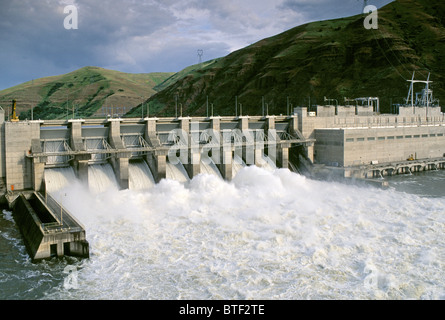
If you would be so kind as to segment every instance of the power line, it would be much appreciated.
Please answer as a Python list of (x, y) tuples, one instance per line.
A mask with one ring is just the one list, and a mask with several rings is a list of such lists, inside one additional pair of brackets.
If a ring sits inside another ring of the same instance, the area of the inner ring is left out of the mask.
[(376, 37), (376, 36), (373, 29), (371, 29), (375, 40), (381, 51), (384, 56), (389, 63), (392, 67), (399, 75), (403, 80), (406, 80), (405, 76), (404, 78), (403, 76), (392, 63), (386, 55), (377, 38)]
[[(386, 44), (388, 48), (391, 52), (398, 62), (407, 73), (408, 74), (410, 74), (411, 73), (399, 59), (398, 57), (386, 39), (386, 38), (381, 30), (379, 28), (379, 30), (382, 35), (382, 37)], [(417, 70), (423, 77), (426, 77), (421, 71)], [(406, 58), (403, 59), (406, 61)], [(430, 70), (426, 70), (429, 71), (430, 73)]]

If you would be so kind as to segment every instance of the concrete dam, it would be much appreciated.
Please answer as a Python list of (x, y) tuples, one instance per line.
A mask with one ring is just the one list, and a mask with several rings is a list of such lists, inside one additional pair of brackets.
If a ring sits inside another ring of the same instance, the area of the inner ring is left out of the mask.
[(102, 171), (107, 170), (113, 173), (120, 189), (133, 188), (130, 177), (134, 174), (146, 176), (146, 183), (156, 183), (165, 178), (171, 178), (183, 181), (188, 180), (200, 173), (210, 173), (218, 175), (229, 181), (240, 165), (248, 165), (289, 167), (289, 149), (296, 146), (303, 147), (312, 143), (311, 139), (304, 139), (296, 127), (297, 116), (283, 117), (251, 117), (176, 118), (115, 119), (51, 121), (15, 121), (3, 122), (4, 130), (4, 153), (2, 157), (2, 176), (5, 180), (6, 191), (12, 193), (27, 190), (42, 191), (45, 187), (45, 171), (55, 168), (72, 167), (76, 176), (82, 181), (87, 183)]
[(2, 202), (12, 208), (15, 219), (20, 229), (30, 256), (36, 260), (53, 256), (71, 255), (88, 256), (88, 245), (83, 226), (63, 206), (54, 195), (58, 189), (79, 179), (93, 193), (99, 193), (110, 187), (121, 189), (140, 189), (149, 188), (165, 178), (186, 182), (201, 173), (212, 174), (230, 181), (243, 166), (252, 165), (270, 169), (280, 167), (296, 169), (296, 165), (290, 163), (290, 158), (301, 153), (313, 144), (312, 139), (305, 139), (298, 130), (297, 116), (235, 117), (181, 118), (101, 119), (88, 119), (19, 121), (14, 118), (5, 122), (5, 112), (0, 110), (1, 138), (1, 152)]
[(78, 179), (93, 193), (101, 192), (110, 186), (120, 189), (141, 189), (150, 188), (163, 179), (174, 179), (185, 183), (200, 173), (212, 174), (230, 181), (243, 166), (254, 165), (268, 169), (285, 168), (312, 176), (331, 176), (366, 180), (370, 178), (428, 170), (437, 170), (445, 168), (445, 119), (439, 105), (415, 103), (400, 106), (395, 114), (380, 114), (377, 98), (360, 98), (353, 103), (318, 105), (309, 110), (305, 107), (294, 108), (292, 115), (268, 116), (183, 117), (173, 118), (121, 118), (18, 121), (14, 118), (5, 122), (5, 111), (0, 109), (0, 158), (1, 196), (2, 203), (12, 208), (31, 257), (35, 259), (69, 254), (88, 257), (88, 244), (82, 224), (73, 217), (53, 195), (55, 190)]

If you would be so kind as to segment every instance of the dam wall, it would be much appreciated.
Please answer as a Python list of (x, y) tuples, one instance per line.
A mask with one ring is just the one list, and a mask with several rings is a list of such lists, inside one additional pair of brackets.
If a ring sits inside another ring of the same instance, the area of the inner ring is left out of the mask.
[(4, 168), (2, 176), (5, 182), (5, 192), (13, 193), (18, 191), (27, 190), (41, 191), (45, 183), (45, 169), (54, 168), (72, 167), (77, 178), (88, 185), (92, 165), (110, 164), (120, 189), (128, 189), (130, 185), (130, 164), (146, 163), (156, 183), (172, 174), (172, 170), (186, 171), (186, 179), (190, 179), (202, 172), (210, 172), (229, 180), (233, 179), (235, 154), (247, 165), (269, 166), (268, 160), (278, 167), (289, 168), (289, 154), (291, 148), (304, 146), (313, 142), (304, 138), (297, 128), (297, 116), (274, 116), (258, 117), (240, 116), (238, 117), (195, 117), (124, 119), (119, 118), (101, 119), (88, 119), (20, 121), (2, 122), (1, 138), (4, 142), (5, 150), (0, 161)]
[(439, 107), (429, 107), (428, 112), (420, 107), (411, 110), (401, 108), (400, 114), (379, 114), (369, 106), (317, 106), (314, 112), (302, 107), (295, 108), (293, 116), (266, 116), (149, 118), (123, 118), (20, 121), (4, 121), (4, 112), (0, 109), (0, 172), (3, 183), (3, 194), (24, 190), (41, 191), (45, 183), (44, 173), (47, 168), (72, 167), (77, 178), (89, 185), (91, 166), (109, 164), (112, 169), (120, 189), (130, 188), (131, 182), (130, 166), (138, 164), (143, 166), (138, 169), (140, 173), (149, 172), (148, 176), (156, 183), (165, 178), (176, 178), (184, 182), (201, 173), (212, 172), (228, 180), (232, 180), (240, 161), (244, 165), (268, 166), (267, 160), (279, 167), (292, 168), (302, 165), (307, 172), (314, 165), (341, 168), (410, 160), (440, 158), (445, 156), (445, 121)]

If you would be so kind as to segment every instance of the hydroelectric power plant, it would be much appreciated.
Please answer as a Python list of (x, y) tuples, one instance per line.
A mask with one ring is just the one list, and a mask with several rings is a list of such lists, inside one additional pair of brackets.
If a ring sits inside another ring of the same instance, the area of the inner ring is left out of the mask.
[[(167, 178), (185, 183), (201, 173), (214, 175), (231, 181), (242, 167), (250, 165), (271, 169), (284, 168), (314, 176), (331, 176), (362, 179), (445, 168), (445, 121), (439, 105), (433, 103), (432, 91), (427, 87), (414, 98), (413, 80), (406, 104), (398, 107), (398, 114), (379, 114), (379, 99), (373, 97), (345, 100), (345, 105), (328, 103), (309, 112), (305, 107), (295, 108), (292, 115), (268, 116), (181, 117), (175, 118), (121, 118), (18, 121), (14, 112), (11, 121), (5, 121), (5, 110), (0, 110), (1, 140), (0, 156), (2, 185), (2, 202), (9, 205), (13, 212), (26, 244), (29, 255), (36, 260), (53, 256), (72, 255), (88, 257), (89, 251), (85, 228), (63, 205), (63, 196), (56, 191), (77, 179), (93, 194), (102, 192), (111, 186), (121, 190), (128, 189), (138, 190), (149, 188)], [(335, 99), (324, 99), (331, 103)]]
[[(56, 121), (19, 121), (15, 119), (5, 122), (2, 110), (2, 177), (6, 180), (2, 201), (7, 201), (17, 217), (26, 216), (17, 220), (32, 258), (37, 259), (68, 254), (88, 257), (88, 244), (85, 238), (85, 231), (72, 215), (63, 208), (63, 199), (53, 196), (54, 191), (77, 178), (93, 193), (102, 192), (111, 185), (119, 189), (145, 189), (166, 178), (186, 182), (200, 173), (214, 174), (230, 181), (240, 168), (246, 165), (274, 168), (278, 165), (289, 168), (289, 148), (294, 147), (303, 148), (313, 142), (301, 136), (297, 128), (296, 117), (227, 117), (191, 118), (99, 119)], [(47, 234), (53, 235), (48, 240)], [(33, 236), (37, 231), (38, 237)]]

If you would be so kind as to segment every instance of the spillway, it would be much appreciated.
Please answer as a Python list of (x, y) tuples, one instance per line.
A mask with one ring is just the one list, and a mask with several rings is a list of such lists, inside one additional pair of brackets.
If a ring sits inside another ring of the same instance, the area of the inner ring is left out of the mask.
[(182, 163), (178, 162), (177, 164), (173, 164), (169, 162), (167, 162), (166, 178), (168, 179), (175, 180), (182, 182), (186, 182), (190, 181), (190, 179)]
[(275, 171), (273, 170), (277, 169), (276, 165), (267, 155), (263, 154), (262, 157), (262, 162), (259, 166), (269, 171)]
[(146, 162), (142, 160), (142, 161), (133, 162), (129, 163), (129, 189), (134, 190), (143, 190), (151, 188), (155, 185), (155, 180), (150, 169), (149, 168)]
[(108, 190), (120, 190), (112, 167), (110, 164), (96, 164), (89, 166), (88, 175), (88, 182), (90, 191), (94, 193), (100, 193), (104, 192)]
[(209, 174), (217, 176), (221, 178), (221, 179), (223, 178), (221, 174), (214, 161), (210, 158), (208, 158), (210, 161), (210, 163), (205, 163), (202, 158), (201, 160), (200, 169), (202, 174)]
[(239, 155), (235, 154), (233, 158), (232, 167), (232, 177), (235, 177), (238, 172), (244, 167), (246, 166), (246, 165), (242, 159)]
[[(243, 168), (247, 166), (246, 165), (242, 158), (239, 155), (235, 154), (233, 158), (232, 167), (232, 177), (235, 177), (238, 172)], [(262, 158), (260, 162), (257, 166), (269, 171), (273, 171), (277, 168), (275, 164), (267, 155), (263, 154), (262, 153)]]
[[(113, 169), (110, 164), (95, 164), (89, 166), (88, 175), (88, 185), (90, 190), (95, 194), (104, 192), (109, 189), (119, 190), (119, 186)], [(134, 190), (145, 190), (153, 187), (156, 183), (152, 173), (145, 160), (129, 162), (129, 189)], [(46, 186), (48, 192), (54, 192), (67, 187), (78, 179), (77, 178), (72, 167), (65, 167), (63, 168), (56, 168), (46, 169), (44, 174)], [(174, 164), (167, 162), (167, 167), (166, 178), (182, 182), (188, 182), (190, 179), (182, 163)], [(205, 163), (202, 159), (200, 166), (200, 173), (214, 175), (223, 178), (212, 158), (210, 163)], [(243, 168), (247, 166), (239, 155), (235, 154), (233, 158), (232, 169), (233, 178)], [(262, 162), (259, 166), (269, 171), (273, 171), (277, 167), (267, 155), (262, 155)]]
[(72, 167), (66, 167), (62, 168), (55, 168), (45, 169), (44, 174), (45, 183), (47, 192), (52, 193), (57, 192), (57, 191), (67, 187), (75, 181), (77, 180), (74, 171)]

